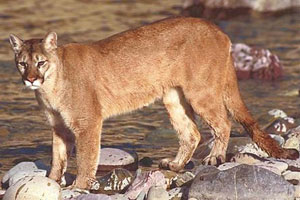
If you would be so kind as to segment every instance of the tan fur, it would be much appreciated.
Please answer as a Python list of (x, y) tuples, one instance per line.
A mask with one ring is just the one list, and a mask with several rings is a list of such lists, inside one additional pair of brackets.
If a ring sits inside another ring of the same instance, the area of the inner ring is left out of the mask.
[[(256, 121), (252, 118), (240, 97), (235, 73), (230, 54), (231, 43), (228, 37), (214, 25), (201, 19), (179, 17), (164, 20), (145, 26), (118, 34), (104, 40), (87, 44), (78, 44), (74, 43), (56, 47), (56, 33), (50, 33), (42, 40), (31, 40), (23, 41), (11, 34), (10, 40), (16, 55), (16, 62), (22, 76), (24, 83), (35, 91), (38, 102), (45, 112), (53, 129), (53, 162), (50, 177), (59, 182), (66, 168), (68, 156), (72, 150), (74, 142), (77, 148), (77, 163), (78, 171), (75, 186), (81, 188), (91, 188), (95, 177), (99, 156), (101, 131), (103, 119), (140, 108), (162, 98), (169, 113), (171, 121), (178, 133), (180, 148), (175, 160), (165, 159), (161, 162), (161, 167), (177, 171), (183, 168), (190, 159), (200, 140), (200, 135), (194, 121), (194, 113), (200, 115), (211, 127), (215, 137), (215, 143), (210, 155), (203, 161), (208, 164), (216, 164), (220, 162), (224, 162), (230, 133), (230, 122), (227, 115), (227, 110), (242, 124), (257, 143), (272, 156), (286, 158), (294, 158), (298, 155), (296, 151), (282, 149), (266, 134), (259, 129)], [(38, 61), (47, 61), (39, 64)]]

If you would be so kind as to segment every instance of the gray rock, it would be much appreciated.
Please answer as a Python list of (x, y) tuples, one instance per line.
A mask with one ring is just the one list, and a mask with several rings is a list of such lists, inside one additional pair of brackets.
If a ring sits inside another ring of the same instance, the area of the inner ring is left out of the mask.
[(212, 174), (216, 173), (220, 171), (217, 167), (209, 165), (199, 165), (197, 168), (192, 171), (192, 173), (196, 175), (200, 173), (205, 174)]
[(111, 200), (111, 197), (107, 195), (103, 194), (84, 194), (80, 195), (73, 199), (76, 200)]
[(13, 185), (9, 187), (4, 196), (3, 200), (50, 200), (48, 199), (55, 200), (60, 200), (61, 192), (60, 186), (53, 180), (46, 177), (39, 176), (36, 176), (32, 177), (26, 177), (21, 179)]
[(111, 200), (129, 200), (128, 197), (127, 197), (123, 194), (117, 194), (109, 196), (111, 197)]
[(74, 198), (82, 194), (80, 193), (82, 192), (77, 191), (72, 189), (73, 190), (68, 189), (64, 189), (61, 191), (61, 195), (62, 199), (67, 199)]
[(123, 168), (134, 171), (138, 168), (138, 157), (136, 153), (132, 151), (127, 151), (119, 149), (113, 148), (102, 148), (100, 154), (100, 158), (97, 173), (101, 174), (101, 172), (106, 171), (110, 171), (116, 168)]
[(221, 164), (223, 165), (218, 166), (218, 169), (222, 171), (230, 169), (239, 165), (241, 164), (239, 163), (231, 162), (227, 162), (225, 163)]
[(47, 171), (46, 170), (42, 170), (36, 169), (38, 170), (28, 171), (20, 171), (12, 175), (9, 179), (9, 186), (11, 186), (21, 179), (25, 177), (31, 176), (29, 177), (37, 176), (41, 176), (45, 177), (47, 173)]
[(180, 187), (193, 179), (195, 176), (192, 172), (185, 172), (184, 174), (180, 174), (175, 182), (176, 186), (179, 187)]
[[(35, 161), (37, 162), (22, 162), (18, 164), (12, 168), (7, 172), (5, 174), (2, 179), (2, 183), (6, 184), (8, 183), (10, 178), (16, 174), (18, 173), (23, 173), (24, 175), (29, 174), (27, 175), (33, 174), (36, 172), (37, 175), (40, 175), (44, 173), (44, 171), (43, 172), (39, 170), (47, 170), (49, 168), (40, 161)], [(19, 174), (18, 176), (19, 178), (21, 174)], [(17, 179), (17, 178), (18, 177), (14, 178)], [(14, 180), (13, 182), (15, 182)]]
[(239, 153), (237, 154), (233, 157), (232, 157), (230, 161), (233, 162), (243, 164), (253, 164), (258, 163), (262, 161), (267, 161), (266, 159), (262, 158), (261, 158), (258, 156), (254, 154), (248, 153)]
[(163, 188), (159, 186), (152, 186), (149, 190), (147, 196), (147, 200), (168, 200), (169, 198), (168, 192)]
[(189, 188), (185, 186), (181, 187), (177, 187), (172, 189), (168, 191), (169, 197), (169, 199), (174, 200), (182, 200), (187, 199), (188, 193)]
[(195, 198), (199, 200), (216, 200), (214, 199), (223, 200), (258, 200), (293, 200), (294, 198), (295, 189), (292, 184), (289, 183), (281, 177), (265, 169), (255, 166), (245, 165), (243, 164), (238, 166), (224, 171), (205, 173), (201, 171), (197, 174), (190, 188), (189, 193), (189, 198)]
[(147, 167), (151, 167), (153, 163), (153, 160), (149, 157), (144, 157), (139, 161), (139, 165), (142, 166)]
[(240, 149), (245, 146), (249, 144), (254, 144), (253, 140), (249, 137), (231, 137), (229, 140), (228, 146), (226, 154), (230, 157), (231, 157), (237, 154), (238, 152), (239, 154)]

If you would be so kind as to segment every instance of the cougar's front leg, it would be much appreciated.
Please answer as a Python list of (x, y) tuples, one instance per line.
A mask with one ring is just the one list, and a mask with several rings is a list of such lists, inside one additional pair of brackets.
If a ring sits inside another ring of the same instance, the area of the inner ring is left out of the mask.
[(50, 172), (49, 177), (59, 183), (61, 182), (61, 179), (67, 168), (67, 160), (68, 158), (71, 154), (74, 146), (75, 138), (74, 136), (69, 129), (66, 128), (62, 125), (58, 126), (53, 127), (52, 145), (52, 167)]
[(75, 127), (76, 143), (76, 148), (77, 170), (77, 176), (75, 181), (73, 185), (77, 188), (99, 190), (99, 184), (96, 180), (96, 173), (98, 165), (99, 160), (100, 148), (100, 140), (102, 124), (102, 119), (100, 120), (91, 120), (83, 126), (79, 124), (79, 127)]

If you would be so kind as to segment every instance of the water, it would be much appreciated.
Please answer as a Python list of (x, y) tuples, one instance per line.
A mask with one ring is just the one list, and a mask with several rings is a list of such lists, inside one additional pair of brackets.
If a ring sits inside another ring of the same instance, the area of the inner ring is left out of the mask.
[[(0, 175), (17, 163), (23, 160), (43, 159), (48, 164), (51, 158), (51, 132), (42, 113), (39, 109), (32, 91), (25, 90), (13, 62), (13, 54), (7, 40), (9, 33), (13, 33), (25, 39), (44, 36), (47, 31), (53, 30), (57, 32), (59, 37), (59, 44), (75, 41), (82, 42), (98, 40), (118, 32), (163, 18), (180, 13), (181, 0), (175, 0), (161, 1), (157, 0), (131, 1), (70, 0), (52, 1), (26, 0), (6, 1), (0, 0), (0, 112)], [(249, 80), (240, 82), (241, 91), (245, 101), (251, 111), (261, 124), (265, 124), (270, 119), (266, 114), (268, 110), (275, 108), (282, 109), (290, 114), (299, 110), (300, 102), (296, 92), (299, 88), (300, 60), (300, 15), (286, 15), (279, 18), (271, 17), (261, 19), (253, 17), (239, 17), (232, 20), (217, 22), (225, 32), (229, 34), (233, 42), (241, 42), (271, 49), (282, 61), (285, 67), (285, 75), (283, 79), (274, 83)], [(178, 146), (175, 134), (168, 119), (168, 116), (161, 102), (157, 102), (149, 107), (127, 114), (122, 115), (105, 121), (102, 136), (102, 146), (119, 147), (136, 150), (140, 158), (147, 156), (153, 158), (156, 164), (160, 158), (175, 156)], [(75, 171), (74, 156), (70, 163), (70, 170)], [(235, 124), (233, 130), (242, 131), (241, 127)], [(207, 130), (207, 126), (201, 125), (200, 130)]]

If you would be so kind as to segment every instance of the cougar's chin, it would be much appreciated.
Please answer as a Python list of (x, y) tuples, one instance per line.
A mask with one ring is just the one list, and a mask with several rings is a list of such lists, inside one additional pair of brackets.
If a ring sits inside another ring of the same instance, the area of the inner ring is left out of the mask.
[(36, 80), (32, 83), (26, 80), (25, 79), (24, 83), (27, 88), (34, 90), (39, 89), (42, 84), (43, 83), (39, 80)]

